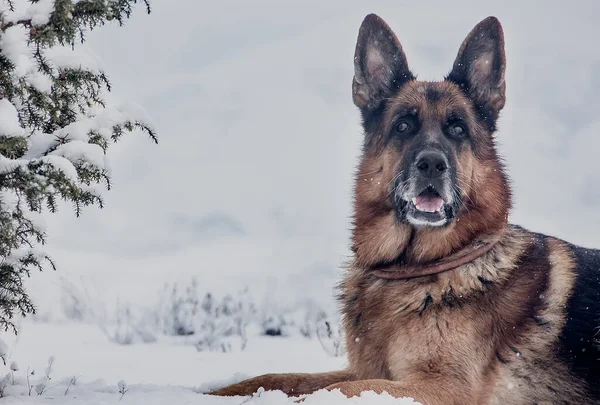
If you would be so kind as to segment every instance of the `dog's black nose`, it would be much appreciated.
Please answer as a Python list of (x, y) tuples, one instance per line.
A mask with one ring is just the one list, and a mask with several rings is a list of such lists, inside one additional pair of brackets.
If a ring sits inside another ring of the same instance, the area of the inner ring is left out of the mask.
[(416, 160), (416, 167), (421, 175), (428, 178), (434, 178), (439, 177), (445, 173), (448, 168), (447, 159), (441, 152), (437, 151), (426, 151), (419, 154)]

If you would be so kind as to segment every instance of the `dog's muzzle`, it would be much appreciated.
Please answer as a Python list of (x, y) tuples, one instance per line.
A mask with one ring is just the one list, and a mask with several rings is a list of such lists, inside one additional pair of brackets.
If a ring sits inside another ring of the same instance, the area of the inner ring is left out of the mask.
[(428, 226), (433, 227), (446, 225), (455, 215), (455, 199), (452, 194), (453, 182), (450, 172), (450, 164), (445, 154), (438, 150), (424, 150), (419, 153), (410, 168), (408, 179), (397, 183), (395, 193), (400, 218), (404, 219), (414, 226), (419, 227)]

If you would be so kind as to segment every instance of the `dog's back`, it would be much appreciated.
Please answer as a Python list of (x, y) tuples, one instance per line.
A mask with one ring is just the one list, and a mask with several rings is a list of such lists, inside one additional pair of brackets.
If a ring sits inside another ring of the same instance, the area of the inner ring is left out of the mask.
[[(360, 380), (376, 378), (402, 382), (430, 392), (421, 395), (434, 403), (513, 404), (546, 403), (600, 403), (598, 392), (600, 352), (594, 339), (597, 329), (600, 306), (597, 287), (600, 276), (600, 251), (586, 250), (545, 235), (536, 234), (515, 226), (509, 226), (502, 238), (489, 252), (456, 271), (437, 274), (426, 280), (420, 278), (396, 280), (381, 279), (359, 268), (351, 269), (342, 285), (342, 301), (344, 310), (350, 368)], [(452, 384), (444, 384), (447, 375), (455, 376)], [(438, 390), (441, 384), (448, 390)]]
[(569, 364), (573, 375), (587, 381), (590, 391), (594, 396), (596, 400), (600, 402), (600, 342), (599, 338), (600, 318), (600, 250), (589, 249), (573, 245), (569, 245), (576, 264), (575, 272), (576, 276), (572, 293), (568, 300), (566, 311), (566, 323), (560, 336), (561, 349), (559, 355), (562, 360)]

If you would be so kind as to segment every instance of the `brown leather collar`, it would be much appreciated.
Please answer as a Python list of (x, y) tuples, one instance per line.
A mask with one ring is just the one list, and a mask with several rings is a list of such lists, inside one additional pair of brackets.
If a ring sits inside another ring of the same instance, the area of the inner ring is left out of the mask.
[(476, 244), (465, 248), (458, 252), (440, 260), (426, 265), (408, 265), (398, 264), (387, 267), (387, 269), (379, 268), (375, 269), (370, 273), (379, 278), (390, 280), (405, 280), (420, 277), (435, 275), (447, 271), (455, 269), (476, 259), (482, 256), (493, 248), (498, 242), (500, 238), (497, 238), (482, 244)]

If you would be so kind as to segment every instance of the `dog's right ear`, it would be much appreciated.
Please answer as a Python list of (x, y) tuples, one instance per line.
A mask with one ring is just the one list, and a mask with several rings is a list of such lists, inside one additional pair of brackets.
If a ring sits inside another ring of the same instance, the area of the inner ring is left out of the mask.
[(491, 129), (495, 129), (495, 124), (500, 112), (504, 106), (506, 98), (505, 91), (506, 86), (505, 81), (506, 59), (505, 54), (503, 29), (497, 18), (490, 16), (476, 25), (463, 42), (458, 53), (452, 70), (446, 79), (455, 83), (461, 87), (475, 104), (480, 112), (482, 117)]
[(380, 106), (381, 102), (389, 97), (407, 81), (415, 78), (408, 68), (407, 61), (399, 40), (387, 24), (378, 16), (374, 14), (369, 14), (365, 18), (360, 28), (355, 52), (354, 61), (355, 72), (352, 87), (354, 103), (365, 113), (372, 111)]

